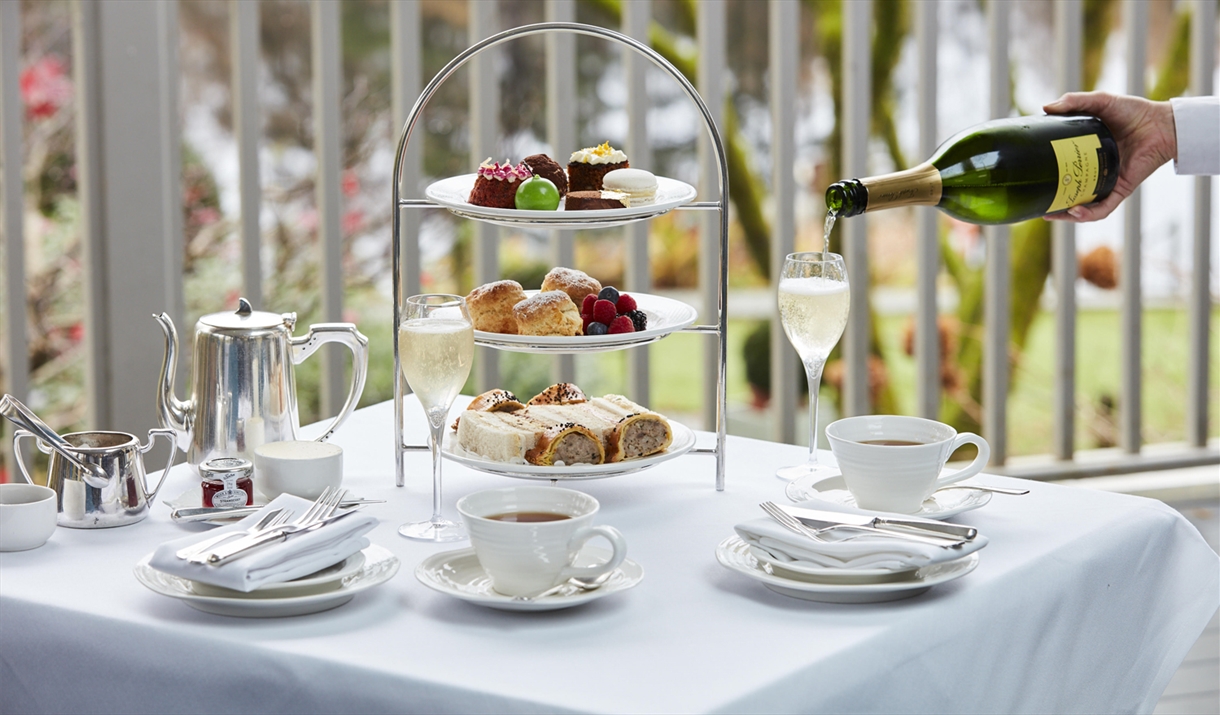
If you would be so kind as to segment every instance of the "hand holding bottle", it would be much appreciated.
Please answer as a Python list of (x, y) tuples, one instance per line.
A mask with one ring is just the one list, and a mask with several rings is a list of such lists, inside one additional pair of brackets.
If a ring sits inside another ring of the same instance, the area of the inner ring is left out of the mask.
[(1042, 108), (1049, 114), (1085, 114), (1098, 117), (1109, 127), (1118, 145), (1121, 167), (1115, 188), (1109, 195), (1095, 204), (1076, 206), (1063, 213), (1045, 216), (1046, 220), (1060, 220), (1074, 222), (1086, 222), (1099, 220), (1109, 215), (1135, 188), (1164, 163), (1176, 157), (1177, 149), (1173, 112), (1169, 102), (1155, 102), (1134, 96), (1117, 96), (1102, 92), (1069, 93)]

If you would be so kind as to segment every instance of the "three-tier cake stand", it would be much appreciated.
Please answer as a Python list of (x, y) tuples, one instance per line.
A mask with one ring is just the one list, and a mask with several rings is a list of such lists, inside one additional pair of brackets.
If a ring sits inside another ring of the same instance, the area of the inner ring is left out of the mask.
[[(718, 342), (716, 413), (716, 443), (714, 447), (693, 448), (690, 453), (712, 455), (716, 460), (715, 483), (717, 491), (724, 490), (725, 476), (727, 321), (726, 305), (728, 270), (728, 170), (722, 140), (706, 104), (692, 85), (674, 66), (645, 44), (615, 31), (580, 23), (548, 22), (523, 26), (504, 31), (476, 43), (454, 58), (425, 87), (407, 117), (398, 141), (393, 180), (393, 239), (395, 458), (397, 486), (404, 486), (404, 453), (420, 448), (404, 443), (403, 424), (404, 379), (402, 375), (398, 327), (404, 306), (401, 221), (403, 209), (411, 210), (443, 208), (437, 201), (422, 199), (404, 199), (400, 195), (406, 150), (425, 107), (444, 81), (480, 52), (517, 38), (538, 34), (567, 33), (599, 37), (627, 47), (644, 56), (675, 79), (699, 110), (705, 123), (719, 172), (718, 200), (686, 203), (676, 209), (718, 212), (720, 233), (716, 317), (715, 324), (689, 325), (680, 331), (714, 334)], [(574, 216), (571, 221), (494, 220), (492, 223), (513, 225), (525, 228), (556, 229), (598, 228), (649, 219), (666, 211), (635, 213), (629, 219), (597, 219)], [(503, 350), (529, 352), (569, 353), (631, 348), (652, 341), (570, 347), (476, 338), (476, 344)], [(455, 214), (476, 220), (488, 219), (454, 210)], [(627, 461), (618, 473), (635, 471)], [(409, 238), (418, 242), (418, 235)]]

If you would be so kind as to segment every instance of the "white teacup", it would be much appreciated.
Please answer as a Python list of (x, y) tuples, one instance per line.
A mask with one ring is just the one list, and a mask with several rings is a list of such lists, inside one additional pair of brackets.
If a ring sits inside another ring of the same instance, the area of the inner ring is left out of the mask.
[(32, 549), (42, 546), (56, 529), (58, 512), (56, 491), (44, 486), (19, 483), (0, 484), (0, 551), (19, 551)]
[(317, 499), (327, 487), (339, 488), (343, 477), (343, 451), (341, 447), (327, 442), (307, 441), (280, 441), (265, 443), (257, 447), (254, 454), (255, 486), (266, 498), (271, 499), (285, 493), (311, 500)]
[[(988, 462), (990, 455), (989, 445), (983, 438), (972, 433), (958, 434), (951, 426), (931, 420), (908, 416), (874, 415), (841, 419), (827, 426), (826, 434), (847, 486), (859, 506), (864, 509), (914, 514), (935, 490), (978, 474)], [(964, 444), (976, 444), (979, 453), (968, 467), (944, 476), (939, 475), (951, 455)], [(883, 442), (915, 443), (897, 445)]]
[[(523, 596), (541, 592), (570, 578), (592, 579), (618, 567), (626, 557), (627, 545), (621, 533), (612, 527), (603, 525), (593, 526), (592, 522), (599, 509), (598, 501), (589, 495), (569, 489), (541, 486), (518, 486), (475, 492), (457, 501), (457, 509), (462, 516), (480, 564), (491, 578), (494, 590), (508, 596)], [(599, 566), (577, 567), (571, 565), (585, 543), (596, 536), (604, 537), (612, 545), (613, 553), (608, 562)], [(526, 521), (529, 517), (549, 520)]]

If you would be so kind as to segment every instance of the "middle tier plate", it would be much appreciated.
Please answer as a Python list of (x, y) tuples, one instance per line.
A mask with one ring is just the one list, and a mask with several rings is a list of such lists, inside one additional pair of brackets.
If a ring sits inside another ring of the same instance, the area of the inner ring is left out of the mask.
[[(697, 318), (696, 308), (677, 300), (650, 294), (629, 292), (637, 303), (638, 309), (644, 312), (648, 320), (646, 329), (638, 332), (589, 336), (534, 336), (505, 334), (474, 330), (476, 344), (501, 350), (529, 353), (586, 353), (616, 350), (651, 343), (674, 332), (682, 330), (694, 324)], [(539, 291), (526, 291), (527, 296), (534, 295)]]
[(490, 473), (518, 478), (538, 480), (578, 480), (606, 478), (631, 473), (652, 467), (685, 454), (695, 445), (695, 436), (692, 430), (673, 420), (668, 420), (673, 434), (673, 441), (666, 451), (646, 457), (599, 465), (581, 464), (569, 466), (542, 466), (524, 463), (497, 462), (457, 447), (455, 433), (447, 427), (442, 446), (442, 453), (446, 458), (471, 468)]

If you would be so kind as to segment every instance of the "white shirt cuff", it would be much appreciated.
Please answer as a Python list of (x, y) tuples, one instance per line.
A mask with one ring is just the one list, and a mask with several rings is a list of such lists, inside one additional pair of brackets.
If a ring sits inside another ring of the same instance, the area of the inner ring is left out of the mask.
[(1220, 96), (1176, 98), (1170, 100), (1174, 117), (1177, 142), (1177, 157), (1175, 161), (1175, 172), (1182, 175), (1220, 175)]

